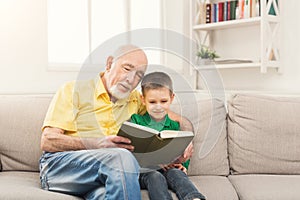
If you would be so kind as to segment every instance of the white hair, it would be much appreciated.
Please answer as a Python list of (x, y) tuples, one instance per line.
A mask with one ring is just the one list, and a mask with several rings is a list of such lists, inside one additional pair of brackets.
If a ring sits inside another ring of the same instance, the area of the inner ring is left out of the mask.
[(144, 51), (139, 47), (131, 44), (127, 44), (127, 45), (120, 46), (113, 54), (114, 61), (115, 60), (116, 60), (125, 55), (132, 52), (137, 51)]

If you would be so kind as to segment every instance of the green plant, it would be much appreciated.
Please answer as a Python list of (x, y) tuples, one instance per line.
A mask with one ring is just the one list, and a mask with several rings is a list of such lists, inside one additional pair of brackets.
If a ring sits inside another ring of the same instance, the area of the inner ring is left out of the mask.
[(197, 58), (198, 57), (202, 59), (209, 59), (214, 60), (215, 58), (219, 58), (219, 55), (217, 55), (216, 51), (213, 50), (206, 46), (202, 45), (201, 46), (198, 50), (197, 54)]

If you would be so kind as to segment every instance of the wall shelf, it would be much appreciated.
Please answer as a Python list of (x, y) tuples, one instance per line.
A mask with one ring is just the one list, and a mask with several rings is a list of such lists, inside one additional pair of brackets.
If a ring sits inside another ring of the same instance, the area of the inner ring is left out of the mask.
[[(204, 44), (209, 46), (214, 49), (214, 46), (211, 45), (215, 43), (212, 33), (216, 31), (236, 29), (235, 31), (240, 31), (240, 29), (247, 27), (254, 26), (254, 29), (259, 28), (259, 33), (257, 36), (259, 43), (259, 58), (259, 62), (244, 63), (215, 65), (215, 68), (220, 69), (252, 68), (260, 68), (261, 73), (266, 73), (268, 68), (277, 68), (278, 72), (282, 72), (282, 67), (280, 64), (280, 41), (279, 39), (280, 31), (279, 27), (280, 23), (281, 0), (279, 0), (277, 4), (275, 0), (261, 0), (260, 3), (261, 15), (258, 17), (247, 18), (243, 19), (239, 19), (217, 22), (202, 24), (198, 24), (194, 22), (199, 22), (199, 19), (197, 17), (201, 16), (199, 6), (202, 1), (200, 0), (193, 0), (190, 8), (191, 10), (191, 37), (196, 40), (198, 45)], [(272, 5), (275, 10), (276, 15), (272, 15), (268, 14)], [(248, 48), (244, 46), (241, 46), (241, 49)], [(235, 58), (234, 52), (232, 56), (232, 58)], [(228, 51), (230, 51), (230, 47), (228, 47)], [(199, 8), (195, 8), (196, 5)], [(215, 49), (217, 52), (219, 51)]]
[(213, 30), (227, 29), (240, 27), (256, 25), (259, 25), (261, 21), (261, 17), (253, 17), (255, 18), (241, 19), (226, 21), (218, 22), (206, 24), (200, 24), (193, 26), (193, 30), (197, 31), (198, 30), (208, 31)]

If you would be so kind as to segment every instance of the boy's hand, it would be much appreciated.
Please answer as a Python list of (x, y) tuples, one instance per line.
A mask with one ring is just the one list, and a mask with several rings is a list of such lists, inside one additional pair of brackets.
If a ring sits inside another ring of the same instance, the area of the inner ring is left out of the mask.
[(185, 162), (189, 159), (190, 159), (192, 155), (194, 150), (193, 147), (193, 143), (191, 142), (187, 147), (182, 155), (175, 160), (174, 163), (181, 163)]
[(167, 170), (172, 168), (176, 168), (182, 171), (186, 174), (187, 174), (187, 170), (182, 164), (174, 163), (170, 163), (172, 164), (162, 166), (162, 168), (164, 171), (168, 171)]

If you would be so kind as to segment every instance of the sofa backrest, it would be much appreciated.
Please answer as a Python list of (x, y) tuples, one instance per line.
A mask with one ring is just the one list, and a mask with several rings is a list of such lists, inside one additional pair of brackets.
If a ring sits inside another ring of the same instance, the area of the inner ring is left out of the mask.
[(261, 173), (284, 174), (300, 174), (300, 98), (286, 97), (276, 97), (238, 94), (233, 97), (228, 106), (228, 113), (229, 117), (228, 124), (228, 143), (230, 166), (234, 174)]
[[(41, 128), (43, 121), (52, 97), (51, 95), (46, 96), (14, 95), (0, 95), (0, 128), (0, 163), (3, 171), (15, 170), (32, 171), (39, 171), (38, 163), (41, 152), (40, 148)], [(192, 101), (189, 97), (178, 104), (174, 103), (173, 108), (174, 111), (185, 116), (192, 121), (195, 130), (194, 147), (194, 153), (190, 164), (189, 175), (229, 175), (229, 169), (227, 149), (226, 120), (226, 112), (223, 101), (213, 99)]]
[(215, 99), (208, 99), (196, 100), (188, 96), (179, 97), (182, 99), (180, 103), (176, 102), (172, 104), (172, 110), (188, 118), (192, 123), (194, 127), (194, 131), (195, 135), (193, 142), (194, 142), (194, 152), (190, 162), (190, 165), (188, 171), (189, 175), (229, 175), (229, 169), (227, 147), (226, 120), (226, 110), (223, 101)]
[(38, 166), (39, 158), (41, 154), (40, 145), (41, 131), (41, 127), (50, 102), (52, 98), (52, 95), (46, 96), (16, 95), (0, 95), (0, 128), (1, 126), (0, 134), (0, 161), (3, 171), (15, 170), (32, 171), (37, 171), (39, 170)]

